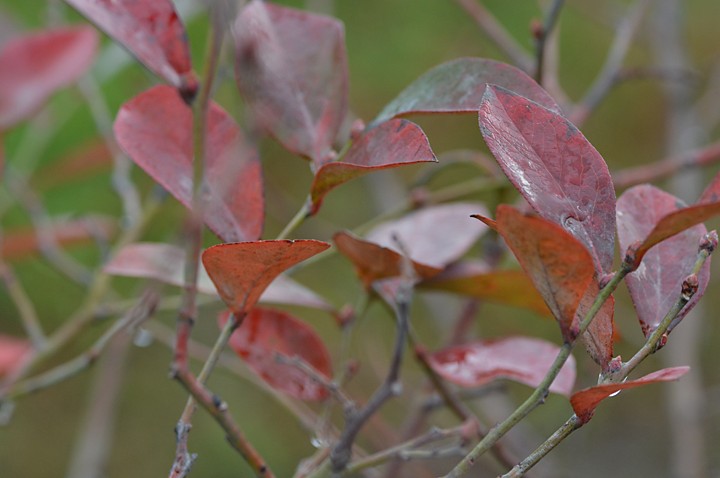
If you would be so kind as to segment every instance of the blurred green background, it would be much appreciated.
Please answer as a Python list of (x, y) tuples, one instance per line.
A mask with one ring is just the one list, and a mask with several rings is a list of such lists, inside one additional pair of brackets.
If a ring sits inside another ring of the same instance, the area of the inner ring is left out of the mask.
[[(720, 375), (718, 368), (718, 266), (713, 266), (714, 276), (703, 303), (672, 335), (668, 346), (642, 366), (643, 373), (667, 366), (690, 364), (694, 367), (695, 379), (633, 390), (603, 404), (592, 422), (569, 438), (528, 476), (553, 477), (720, 476)], [(606, 160), (611, 172), (667, 157), (681, 135), (701, 146), (716, 138), (720, 92), (717, 20), (720, 16), (720, 3), (711, 0), (651, 1), (630, 48), (625, 65), (641, 77), (617, 85), (581, 129)], [(105, 476), (165, 477), (176, 451), (173, 430), (187, 396), (167, 375), (172, 353), (159, 334), (148, 345), (131, 347), (125, 358), (119, 349), (110, 363), (103, 363), (50, 389), (19, 400), (10, 423), (0, 429), (0, 477), (66, 477), (94, 401), (93, 387), (114, 364), (118, 366), (110, 382), (119, 386), (114, 419), (103, 423), (114, 428)], [(432, 0), (356, 1), (311, 0), (280, 3), (334, 15), (345, 23), (350, 75), (350, 104), (354, 114), (368, 122), (414, 78), (437, 64), (466, 55), (507, 60), (457, 2)], [(121, 206), (110, 185), (110, 168), (107, 162), (80, 175), (66, 169), (79, 150), (100, 138), (85, 102), (74, 88), (59, 92), (32, 122), (8, 132), (4, 138), (7, 163), (24, 172), (27, 158), (38, 161), (30, 180), (50, 215), (60, 221), (93, 213), (119, 218)], [(279, 477), (290, 477), (299, 461), (314, 451), (309, 434), (267, 393), (225, 369), (217, 370), (210, 387), (229, 403), (230, 409)], [(583, 97), (601, 69), (630, 2), (570, 0), (563, 9), (558, 26), (559, 83), (572, 101)], [(349, 183), (330, 193), (320, 214), (296, 230), (294, 237), (329, 240), (335, 231), (357, 226), (401, 204), (411, 182), (426, 170), (414, 167)], [(274, 238), (303, 202), (312, 178), (307, 164), (268, 140), (261, 145), (266, 178), (267, 217), (264, 238)], [(52, 331), (76, 309), (87, 289), (68, 280), (41, 257), (7, 258), (32, 299), (45, 329)], [(349, 353), (361, 362), (361, 372), (348, 386), (350, 394), (365, 401), (382, 376), (395, 331), (383, 307), (374, 303), (354, 330)], [(157, 80), (105, 40), (94, 72), (112, 115), (128, 100)], [(195, 418), (189, 446), (199, 456), (191, 477), (252, 476), (242, 459), (226, 445), (222, 432), (202, 411)], [(0, 42), (26, 30), (83, 20), (61, 2), (0, 0)], [(301, 270), (294, 277), (338, 306), (356, 303), (362, 292), (350, 264), (336, 255)], [(484, 303), (477, 316), (474, 335), (484, 338), (522, 333), (560, 342), (556, 325), (526, 312)], [(455, 296), (425, 293), (416, 298), (412, 320), (420, 337), (432, 348), (442, 344), (465, 301)], [(437, 155), (457, 148), (486, 151), (474, 115), (413, 118), (424, 128)], [(567, 400), (551, 395), (547, 403), (506, 438), (507, 447), (518, 459), (525, 456), (571, 414)], [(481, 2), (530, 54), (533, 47), (530, 26), (551, 2), (491, 0)], [(686, 63), (659, 70), (657, 21), (664, 4), (679, 5), (678, 23)], [(488, 425), (502, 419), (530, 390), (510, 384), (473, 404)], [(409, 358), (404, 368), (405, 394), (384, 407), (381, 414), (394, 429), (401, 426), (423, 380), (417, 366)], [(616, 352), (629, 357), (643, 341), (625, 289), (618, 292), (616, 318), (621, 335)], [(179, 242), (184, 209), (167, 199), (143, 240)], [(181, 2), (195, 64), (202, 65), (207, 20), (200, 2)], [(672, 129), (665, 88), (668, 83), (685, 89), (695, 106), (689, 132)], [(216, 100), (239, 118), (243, 117), (230, 62), (221, 64)], [(324, 336), (335, 355), (342, 337), (330, 315), (293, 308)], [(659, 183), (692, 202), (719, 168), (710, 166), (680, 184)], [(0, 333), (21, 336), (22, 330), (14, 304), (0, 287)], [(210, 345), (217, 333), (215, 317), (219, 303), (204, 305), (193, 338)], [(49, 367), (83, 352), (105, 327), (102, 322), (44, 366)], [(5, 233), (31, 223), (26, 211), (15, 205), (3, 209), (0, 225)], [(435, 476), (450, 469), (454, 459), (410, 466), (402, 476)], [(91, 269), (98, 268), (103, 249), (88, 245), (69, 249), (73, 257)], [(577, 351), (580, 388), (594, 383), (598, 371), (582, 351)], [(387, 430), (370, 424), (359, 441), (370, 450), (389, 439)], [(433, 187), (479, 173), (473, 168), (454, 166), (439, 174)], [(116, 279), (117, 300), (134, 297), (142, 289), (137, 280)], [(494, 476), (501, 470), (488, 458), (470, 476)], [(146, 197), (153, 184), (139, 169), (132, 174)], [(174, 312), (165, 310), (152, 320), (173, 328)], [(431, 418), (437, 425), (450, 426), (456, 422), (446, 413)], [(11, 188), (2, 186), (0, 201), (10, 204)], [(479, 194), (469, 199), (495, 200)], [(168, 298), (179, 292), (167, 287)]]

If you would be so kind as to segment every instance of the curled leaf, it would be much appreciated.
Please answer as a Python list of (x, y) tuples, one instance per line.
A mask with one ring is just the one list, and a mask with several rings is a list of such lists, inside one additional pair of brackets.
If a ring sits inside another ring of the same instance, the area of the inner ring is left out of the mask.
[[(464, 387), (478, 387), (496, 379), (506, 378), (536, 388), (543, 380), (559, 352), (559, 347), (549, 342), (529, 337), (509, 337), (504, 339), (481, 341), (447, 348), (429, 355), (429, 363), (433, 370), (447, 380)], [(571, 394), (575, 382), (576, 370), (574, 358), (570, 356), (549, 388), (549, 391), (567, 396)]]
[(571, 403), (574, 411), (583, 424), (591, 419), (597, 406), (600, 402), (622, 390), (636, 387), (652, 383), (677, 380), (689, 370), (689, 367), (684, 366), (663, 369), (652, 373), (638, 379), (616, 384), (605, 384), (592, 387), (576, 392), (571, 398)]
[[(256, 373), (272, 387), (296, 398), (304, 400), (324, 400), (328, 395), (328, 389), (299, 366), (290, 362), (299, 359), (327, 381), (331, 380), (332, 372), (330, 355), (323, 341), (311, 327), (295, 317), (283, 311), (259, 308), (254, 308), (245, 318), (240, 326), (230, 337), (229, 345), (248, 365)], [(220, 317), (220, 326), (224, 325), (229, 316), (229, 311)]]
[(170, 0), (65, 0), (89, 20), (128, 50), (149, 69), (179, 90), (184, 98), (191, 99), (195, 94), (199, 85), (193, 71), (188, 47), (186, 31)]
[(330, 247), (329, 243), (313, 240), (273, 240), (238, 243), (220, 244), (208, 248), (202, 255), (202, 261), (221, 298), (232, 311), (240, 317), (251, 309), (268, 286), (279, 274), (302, 261)]
[(387, 105), (374, 121), (375, 125), (391, 118), (413, 114), (444, 113), (476, 113), (480, 106), (487, 84), (496, 84), (529, 98), (551, 110), (559, 111), (560, 109), (552, 98), (531, 78), (518, 68), (493, 60), (478, 58), (460, 58), (437, 66), (420, 76)]
[(418, 125), (406, 120), (392, 120), (381, 124), (360, 136), (352, 145), (341, 161), (325, 163), (316, 173), (311, 188), (312, 214), (316, 213), (320, 207), (323, 199), (329, 191), (346, 182), (374, 171), (398, 167), (404, 165), (438, 161), (431, 149), (427, 138)]
[[(261, 166), (256, 150), (249, 145), (236, 122), (221, 108), (213, 103), (209, 108), (206, 121), (206, 150), (205, 155), (206, 177), (203, 193), (203, 220), (225, 242), (255, 240), (260, 237), (264, 218), (264, 204)], [(184, 205), (191, 207), (193, 194), (193, 176), (192, 111), (171, 87), (160, 85), (142, 93), (122, 106), (115, 121), (114, 130), (119, 144), (140, 167)]]
[[(625, 280), (638, 316), (643, 332), (647, 336), (651, 334), (679, 297), (684, 279), (691, 272), (696, 259), (699, 241), (708, 232), (703, 224), (697, 224), (659, 243), (640, 256), (642, 260), (635, 271), (627, 276)], [(671, 217), (687, 211), (681, 201), (672, 195), (650, 185), (640, 185), (625, 191), (618, 201), (617, 208), (618, 234), (621, 250), (625, 250), (632, 244), (649, 237), (659, 224)], [(708, 259), (698, 275), (698, 289), (686, 306), (680, 311), (667, 330), (671, 331), (695, 305), (703, 294), (709, 281), (710, 269), (710, 260)]]
[(341, 23), (333, 18), (279, 6), (255, 0), (249, 3), (240, 13), (235, 24), (236, 64), (238, 88), (255, 112), (257, 121), (274, 135), (288, 150), (312, 159), (318, 166), (327, 161), (334, 141), (347, 112), (348, 71), (344, 40), (344, 29)]
[(55, 91), (73, 84), (88, 70), (95, 56), (99, 37), (91, 27), (69, 27), (34, 33), (12, 40), (4, 45), (0, 51), (0, 131), (5, 130), (26, 119), (36, 112)]
[(602, 157), (575, 126), (559, 114), (503, 88), (490, 85), (485, 93), (479, 115), (480, 129), (488, 146), (509, 179), (539, 215), (560, 225), (578, 239), (588, 249), (600, 273), (610, 272), (614, 256), (615, 216), (615, 195), (611, 176)]

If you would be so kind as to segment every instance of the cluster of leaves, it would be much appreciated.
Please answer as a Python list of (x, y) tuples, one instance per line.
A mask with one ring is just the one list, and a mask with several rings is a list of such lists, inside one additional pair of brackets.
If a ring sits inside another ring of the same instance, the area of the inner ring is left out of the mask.
[[(686, 368), (665, 369), (641, 378), (615, 383), (623, 362), (614, 356), (614, 301), (607, 284), (625, 276), (644, 335), (651, 338), (686, 287), (686, 303), (661, 327), (667, 335), (700, 299), (709, 281), (709, 259), (694, 273), (700, 240), (708, 235), (706, 251), (715, 247), (702, 222), (720, 212), (720, 178), (714, 181), (694, 206), (685, 206), (676, 198), (648, 184), (630, 188), (616, 201), (612, 178), (602, 157), (564, 115), (557, 103), (531, 78), (512, 66), (485, 59), (463, 58), (437, 66), (408, 86), (366, 126), (356, 121), (347, 139), (342, 126), (349, 122), (347, 63), (342, 24), (334, 19), (253, 0), (240, 10), (232, 26), (237, 86), (253, 116), (253, 127), (271, 135), (291, 152), (309, 161), (314, 178), (298, 217), (305, 219), (318, 213), (329, 191), (349, 181), (378, 170), (438, 161), (421, 127), (403, 117), (424, 114), (478, 114), (480, 132), (503, 172), (526, 201), (520, 208), (501, 204), (492, 218), (483, 203), (461, 202), (427, 206), (376, 226), (362, 237), (344, 230), (333, 235), (334, 247), (353, 264), (364, 287), (395, 307), (404, 299), (397, 291), (409, 281), (420, 290), (441, 290), (528, 309), (557, 319), (564, 347), (571, 348), (579, 337), (604, 377), (597, 386), (574, 392), (576, 371), (573, 356), (556, 363), (562, 347), (536, 338), (518, 336), (472, 342), (435, 351), (427, 359), (434, 374), (459, 386), (475, 388), (497, 379), (511, 379), (535, 388), (551, 378), (546, 390), (567, 396), (582, 424), (590, 419), (600, 401), (622, 389), (678, 378)], [(198, 284), (187, 284), (188, 254), (173, 244), (131, 243), (118, 250), (102, 270), (107, 274), (153, 279), (220, 297), (229, 310), (218, 319), (221, 329), (233, 324), (229, 345), (271, 387), (302, 400), (328, 400), (332, 395), (333, 368), (328, 347), (306, 322), (286, 312), (257, 306), (259, 301), (319, 308), (348, 321), (323, 298), (288, 277), (284, 272), (332, 246), (317, 240), (261, 240), (265, 212), (262, 166), (255, 142), (221, 106), (211, 101), (202, 108), (193, 107), (206, 94), (193, 69), (184, 28), (170, 0), (128, 2), (68, 0), (70, 4), (167, 83), (137, 94), (120, 108), (114, 123), (114, 139), (133, 162), (204, 222), (223, 242), (202, 252)], [(93, 61), (98, 37), (88, 26), (40, 32), (13, 41), (0, 54), (0, 76), (0, 130), (6, 130), (34, 114), (54, 91), (75, 82)], [(502, 269), (485, 261), (463, 257), (489, 231), (502, 237), (524, 271)], [(0, 375), (16, 367), (31, 346), (0, 336)], [(618, 271), (613, 273), (616, 229), (624, 256)], [(202, 164), (202, 184), (197, 184), (197, 164)]]

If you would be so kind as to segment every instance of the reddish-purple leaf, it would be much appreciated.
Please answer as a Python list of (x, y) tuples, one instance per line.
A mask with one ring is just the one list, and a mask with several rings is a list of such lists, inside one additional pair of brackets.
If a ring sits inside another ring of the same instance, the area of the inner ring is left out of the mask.
[(91, 27), (74, 27), (50, 30), (20, 37), (5, 44), (0, 52), (0, 131), (7, 129), (31, 116), (40, 108), (52, 93), (77, 81), (89, 68), (95, 56), (98, 40), (96, 32)]
[[(579, 323), (591, 306), (599, 290), (593, 261), (587, 249), (571, 234), (557, 224), (539, 217), (524, 215), (510, 206), (500, 205), (497, 210), (497, 222), (498, 230), (509, 246), (520, 264), (531, 279), (560, 325), (563, 338), (566, 342), (574, 341), (579, 331)], [(600, 310), (583, 337), (588, 352), (599, 365), (605, 367), (612, 357), (613, 317), (614, 302), (610, 297)]]
[(422, 288), (445, 291), (468, 296), (501, 304), (528, 309), (544, 316), (552, 316), (541, 295), (537, 291), (527, 274), (520, 270), (493, 270), (484, 265), (465, 262), (461, 262), (452, 265), (440, 274), (418, 285)]
[[(235, 121), (216, 104), (212, 104), (208, 111), (206, 123), (206, 182), (203, 194), (203, 216), (205, 223), (225, 242), (255, 240), (260, 237), (264, 216), (264, 205), (261, 167), (257, 152), (249, 145)], [(136, 163), (183, 204), (188, 207), (192, 204), (193, 188), (193, 166), (192, 111), (171, 87), (161, 85), (144, 92), (121, 107), (115, 122), (114, 131), (119, 144)]]
[(149, 69), (179, 90), (186, 99), (194, 97), (198, 87), (197, 79), (193, 71), (188, 47), (186, 31), (170, 0), (65, 0), (94, 24), (127, 49), (142, 63)]
[[(112, 275), (153, 279), (180, 287), (184, 285), (184, 270), (185, 252), (179, 247), (168, 244), (154, 243), (134, 243), (124, 247), (104, 266), (103, 271)], [(259, 298), (259, 302), (280, 304), (295, 305), (323, 310), (333, 313), (337, 312), (329, 303), (312, 291), (284, 275), (279, 275), (272, 281)], [(203, 267), (200, 267), (197, 287), (199, 292), (216, 295), (217, 291), (213, 283)]]
[(240, 316), (251, 309), (268, 286), (279, 274), (302, 261), (327, 249), (331, 244), (314, 240), (274, 240), (214, 245), (203, 252), (202, 261), (221, 298), (232, 311)]
[(516, 92), (552, 110), (561, 111), (556, 102), (537, 83), (518, 68), (492, 60), (477, 58), (460, 58), (437, 66), (420, 76), (387, 105), (374, 121), (376, 124), (394, 117), (416, 114), (441, 113), (476, 113), (480, 107), (487, 84), (495, 84)]
[(594, 386), (577, 392), (571, 398), (571, 403), (575, 413), (583, 424), (591, 419), (597, 406), (600, 402), (621, 390), (633, 388), (651, 383), (671, 381), (677, 380), (690, 369), (686, 366), (663, 369), (652, 373), (638, 379), (615, 384), (606, 384)]
[(396, 119), (383, 123), (360, 136), (352, 145), (341, 161), (326, 163), (317, 171), (311, 188), (312, 214), (316, 213), (320, 207), (324, 196), (332, 189), (348, 181), (365, 175), (373, 171), (397, 167), (405, 165), (437, 161), (426, 136), (420, 127), (409, 121)]
[[(447, 380), (464, 387), (478, 387), (496, 379), (504, 378), (516, 381), (536, 388), (543, 380), (559, 352), (559, 347), (547, 341), (526, 337), (509, 337), (497, 340), (480, 341), (444, 349), (429, 356), (429, 364), (435, 372)], [(567, 396), (572, 393), (576, 375), (575, 359), (570, 356), (551, 385), (549, 391)]]
[(22, 360), (24, 355), (31, 350), (31, 346), (29, 341), (0, 334), (0, 378), (13, 370)]
[[(312, 328), (300, 320), (285, 312), (271, 309), (254, 308), (247, 315), (240, 326), (230, 337), (229, 345), (248, 365), (256, 373), (272, 387), (299, 399), (306, 400), (322, 400), (328, 397), (328, 389), (297, 365), (289, 362), (300, 360), (314, 369), (317, 374), (325, 377), (326, 381), (331, 381), (332, 371), (330, 355), (322, 340)], [(229, 312), (223, 314), (220, 319), (221, 327), (228, 320)]]
[[(679, 297), (683, 281), (692, 271), (696, 258), (700, 239), (708, 232), (703, 224), (697, 224), (661, 242), (647, 252), (636, 270), (627, 276), (625, 280), (634, 304), (643, 332), (647, 336), (651, 334)], [(679, 199), (651, 185), (638, 185), (624, 192), (617, 202), (617, 219), (619, 243), (622, 251), (637, 241), (642, 241), (655, 230), (656, 226), (672, 214), (687, 210)], [(708, 259), (698, 275), (699, 288), (690, 301), (680, 312), (670, 326), (668, 332), (673, 329), (695, 305), (703, 294), (709, 281), (710, 269), (710, 260)]]
[(241, 11), (235, 24), (236, 68), (238, 87), (255, 112), (257, 121), (274, 135), (288, 150), (311, 159), (319, 166), (331, 157), (331, 148), (347, 112), (348, 77), (343, 25), (337, 19), (257, 1), (251, 2)]
[(615, 196), (612, 180), (604, 160), (576, 127), (561, 115), (507, 90), (492, 86), (487, 88), (479, 114), (480, 129), (487, 144), (507, 176), (538, 214), (562, 226), (588, 248), (600, 273), (611, 271), (614, 254), (615, 214)]
[(715, 203), (720, 202), (720, 173), (718, 173), (706, 188), (696, 203), (698, 204)]

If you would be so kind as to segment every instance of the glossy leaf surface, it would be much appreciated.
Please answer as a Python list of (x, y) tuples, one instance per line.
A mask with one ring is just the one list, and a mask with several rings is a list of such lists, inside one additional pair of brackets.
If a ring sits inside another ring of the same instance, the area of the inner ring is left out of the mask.
[(328, 160), (331, 148), (347, 112), (348, 71), (344, 40), (344, 28), (337, 19), (253, 0), (240, 13), (235, 24), (236, 68), (238, 87), (255, 112), (258, 123), (270, 132), (290, 151), (312, 159), (318, 166)]
[[(231, 117), (215, 103), (208, 110), (206, 133), (206, 183), (203, 193), (203, 220), (225, 242), (256, 240), (260, 237), (264, 218), (264, 203), (261, 168), (257, 152), (246, 141), (239, 127)], [(139, 166), (188, 208), (192, 204), (193, 188), (193, 167), (192, 112), (173, 89), (167, 86), (157, 86), (133, 98), (121, 108), (115, 121), (114, 130), (119, 144)]]
[(221, 244), (210, 247), (202, 255), (202, 261), (221, 298), (234, 313), (242, 315), (251, 309), (268, 286), (280, 273), (331, 246), (327, 243), (314, 240), (275, 240), (239, 243)]
[[(549, 342), (529, 337), (510, 337), (497, 340), (480, 341), (444, 349), (429, 356), (429, 363), (435, 372), (447, 380), (464, 387), (478, 387), (494, 380), (503, 378), (513, 380), (532, 387), (537, 387), (548, 372), (559, 351), (559, 347)], [(550, 387), (551, 392), (570, 396), (575, 382), (576, 370), (574, 359), (571, 355)]]
[(89, 69), (95, 56), (99, 39), (95, 31), (89, 27), (73, 27), (56, 29), (30, 34), (10, 41), (4, 45), (0, 51), (0, 131), (7, 129), (33, 115), (56, 90), (69, 86), (79, 79)]
[(30, 351), (31, 346), (29, 341), (0, 334), (0, 377), (4, 376), (14, 369), (21, 361), (26, 352)]
[[(184, 285), (184, 269), (185, 253), (182, 248), (168, 244), (156, 243), (135, 243), (124, 247), (103, 267), (104, 272), (113, 275), (131, 277), (138, 277), (152, 279), (180, 287)], [(259, 298), (259, 302), (281, 304), (296, 305), (334, 312), (336, 311), (329, 303), (312, 291), (284, 275), (279, 275), (272, 281)], [(202, 265), (199, 270), (199, 274), (197, 287), (199, 292), (215, 295), (218, 291)]]
[[(636, 270), (627, 276), (625, 280), (634, 304), (643, 332), (647, 336), (651, 334), (679, 297), (685, 277), (691, 273), (697, 256), (698, 246), (701, 238), (708, 232), (703, 224), (697, 224), (661, 242), (647, 252)], [(620, 246), (623, 251), (637, 241), (642, 241), (649, 236), (658, 223), (671, 214), (687, 210), (679, 199), (651, 185), (640, 185), (627, 190), (618, 200), (617, 209), (618, 234)], [(698, 275), (698, 290), (669, 327), (668, 332), (673, 329), (695, 305), (703, 294), (709, 281), (710, 269), (709, 257)]]
[(170, 0), (65, 0), (72, 6), (102, 30), (128, 50), (150, 70), (181, 91), (184, 97), (192, 98), (198, 87), (197, 80), (193, 72), (185, 29)]
[(452, 265), (440, 274), (427, 281), (422, 282), (419, 286), (426, 289), (446, 291), (501, 304), (528, 309), (544, 316), (552, 315), (541, 296), (526, 273), (520, 270), (492, 270), (488, 267), (465, 262), (461, 262)]
[(476, 113), (480, 106), (487, 84), (496, 84), (522, 95), (550, 109), (559, 111), (557, 104), (534, 80), (517, 68), (497, 61), (479, 58), (460, 58), (437, 66), (420, 76), (387, 105), (374, 121), (375, 124), (395, 117), (413, 114), (444, 113)]
[(311, 188), (312, 214), (316, 213), (320, 207), (323, 199), (329, 191), (346, 182), (374, 171), (398, 167), (405, 165), (437, 161), (426, 136), (419, 126), (409, 121), (397, 119), (383, 123), (361, 135), (352, 145), (341, 161), (326, 163), (317, 171)]
[[(278, 360), (277, 356), (282, 354), (287, 360), (300, 359), (329, 381), (332, 376), (332, 371), (330, 355), (321, 339), (311, 327), (293, 316), (283, 311), (259, 308), (255, 308), (247, 315), (238, 329), (234, 331), (229, 340), (229, 345), (248, 365), (256, 373), (272, 387), (296, 398), (304, 400), (322, 400), (328, 396), (328, 390), (298, 366)], [(228, 312), (220, 318), (221, 326), (228, 320)]]
[(613, 263), (615, 226), (615, 195), (612, 180), (604, 160), (575, 126), (562, 116), (503, 88), (489, 87), (485, 93), (479, 116), (480, 128), (487, 145), (510, 180), (538, 214), (562, 226), (588, 248), (599, 272), (610, 272)]
[(652, 383), (660, 382), (673, 381), (678, 379), (688, 371), (689, 367), (684, 366), (663, 369), (652, 373), (638, 379), (616, 384), (607, 384), (594, 386), (577, 392), (571, 398), (571, 404), (576, 415), (580, 418), (583, 423), (589, 421), (592, 417), (596, 408), (600, 402), (621, 390), (632, 388)]
[[(539, 217), (525, 215), (509, 206), (500, 205), (497, 210), (497, 222), (498, 230), (541, 295), (559, 323), (563, 338), (567, 342), (571, 342), (578, 336), (580, 321), (592, 304), (599, 289), (595, 277), (594, 264), (587, 249), (572, 235), (557, 224)], [(600, 310), (583, 338), (589, 353), (597, 363), (604, 367), (612, 357), (613, 317), (613, 302), (610, 298)]]

